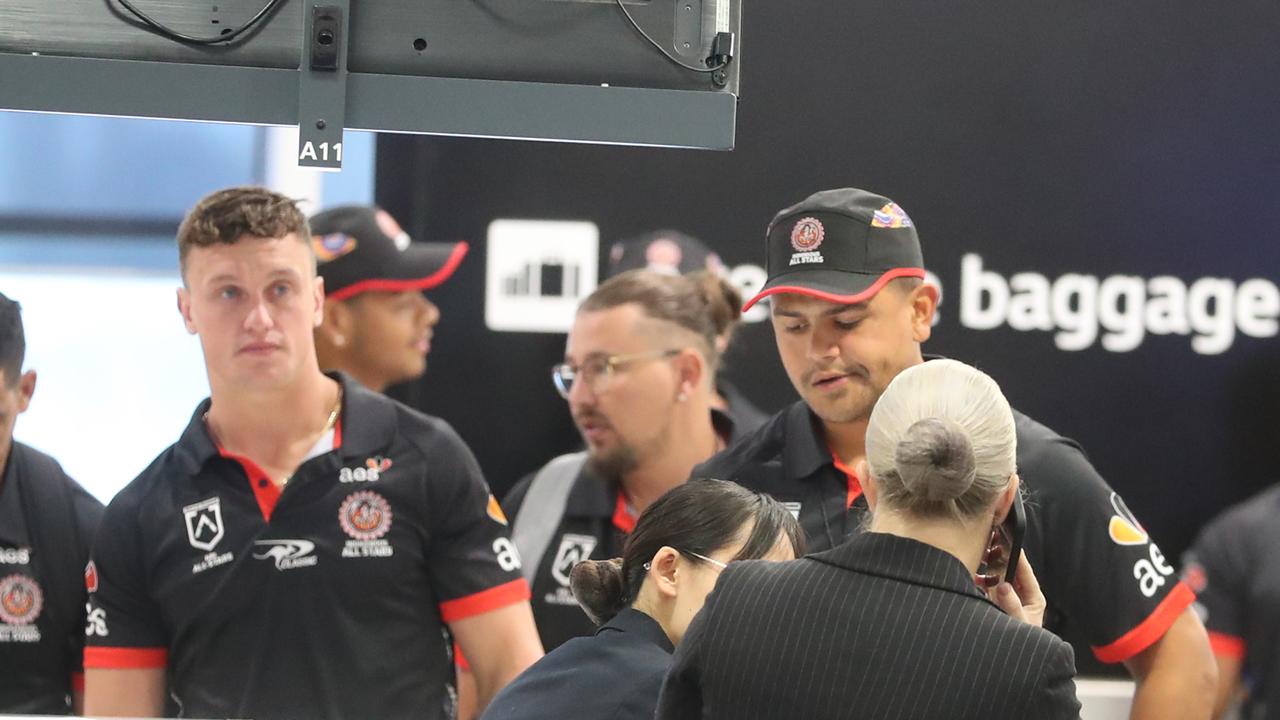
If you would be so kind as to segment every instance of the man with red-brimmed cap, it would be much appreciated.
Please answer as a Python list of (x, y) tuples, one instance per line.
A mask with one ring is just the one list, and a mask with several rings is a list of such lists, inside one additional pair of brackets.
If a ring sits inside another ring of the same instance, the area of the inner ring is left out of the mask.
[[(693, 470), (693, 477), (727, 478), (791, 504), (806, 532), (810, 551), (827, 551), (862, 530), (867, 509), (857, 468), (864, 462), (866, 425), (878, 397), (900, 371), (925, 361), (920, 344), (929, 338), (940, 291), (926, 281), (920, 242), (911, 218), (892, 200), (863, 190), (846, 188), (819, 192), (775, 215), (766, 234), (768, 281), (743, 310), (768, 296), (780, 358), (802, 400), (781, 411), (760, 429)], [(1189, 607), (1194, 599), (1148, 535), (1074, 442), (1016, 411), (1018, 471), (1027, 494), (1028, 526), (1024, 547), (1049, 603), (1044, 627), (1091, 650), (1102, 662), (1123, 662), (1138, 682), (1133, 718), (1209, 718), (1216, 675), (1204, 627)]]
[(316, 349), (321, 368), (343, 370), (370, 389), (381, 392), (394, 383), (415, 379), (425, 372), (433, 331), (440, 318), (440, 309), (423, 294), (443, 283), (454, 273), (468, 250), (467, 243), (414, 243), (390, 214), (374, 205), (345, 205), (323, 211), (310, 218), (312, 241), (318, 263), (317, 272), (325, 281), (325, 321), (315, 330)]

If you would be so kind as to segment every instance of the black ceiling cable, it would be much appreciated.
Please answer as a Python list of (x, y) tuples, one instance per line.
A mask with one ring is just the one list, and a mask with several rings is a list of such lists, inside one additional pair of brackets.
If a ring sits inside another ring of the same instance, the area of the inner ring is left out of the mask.
[(636, 31), (672, 62), (689, 71), (703, 73), (715, 73), (725, 68), (732, 58), (727, 58), (711, 67), (699, 67), (687, 64), (676, 57), (650, 36), (637, 22), (628, 10), (622, 0), (614, 0)]
[(271, 0), (249, 20), (241, 26), (233, 30), (223, 30), (220, 35), (209, 37), (197, 37), (178, 32), (160, 23), (136, 7), (128, 0), (113, 0), (141, 21), (147, 27), (160, 35), (179, 42), (198, 45), (214, 45), (230, 43), (241, 35), (254, 27), (275, 8), (281, 4), (284, 0)]

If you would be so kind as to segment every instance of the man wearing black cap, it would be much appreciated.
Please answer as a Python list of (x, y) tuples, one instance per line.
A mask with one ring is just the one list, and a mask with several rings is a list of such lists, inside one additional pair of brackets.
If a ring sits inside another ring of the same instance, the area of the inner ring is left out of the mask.
[(409, 237), (386, 211), (372, 206), (346, 205), (324, 211), (310, 218), (313, 245), (318, 261), (317, 273), (325, 280), (325, 318), (314, 334), (321, 369), (337, 369), (348, 373), (368, 388), (381, 392), (393, 384), (417, 378), (425, 372), (433, 331), (440, 318), (439, 308), (422, 294), (446, 281), (458, 267), (469, 248), (466, 243), (411, 243)]
[[(695, 469), (692, 476), (727, 478), (796, 506), (812, 552), (832, 548), (860, 530), (867, 509), (860, 480), (853, 470), (863, 460), (866, 425), (876, 400), (898, 372), (925, 360), (919, 345), (929, 338), (939, 293), (926, 281), (920, 245), (912, 220), (894, 201), (865, 191), (847, 188), (820, 192), (776, 214), (767, 231), (767, 283), (746, 307), (771, 296), (771, 315), (782, 364), (802, 400), (780, 412), (758, 431)], [(1123, 662), (1138, 681), (1132, 718), (1209, 718), (1216, 675), (1204, 628), (1189, 607), (1194, 598), (1120, 499), (1087, 461), (1078, 445), (1016, 411), (1019, 473), (1028, 497), (1028, 529), (1024, 547), (1048, 598), (1045, 628), (1090, 647), (1102, 662)]]

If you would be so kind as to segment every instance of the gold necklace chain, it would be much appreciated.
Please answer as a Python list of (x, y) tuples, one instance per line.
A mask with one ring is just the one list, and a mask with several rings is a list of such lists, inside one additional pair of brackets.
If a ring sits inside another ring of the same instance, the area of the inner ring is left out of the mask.
[[(342, 408), (343, 392), (342, 384), (338, 384), (338, 390), (337, 399), (327, 419), (326, 424), (321, 434), (322, 436), (328, 433), (334, 429)], [(282, 487), (288, 484), (292, 477), (293, 472), (283, 478), (281, 482)]]

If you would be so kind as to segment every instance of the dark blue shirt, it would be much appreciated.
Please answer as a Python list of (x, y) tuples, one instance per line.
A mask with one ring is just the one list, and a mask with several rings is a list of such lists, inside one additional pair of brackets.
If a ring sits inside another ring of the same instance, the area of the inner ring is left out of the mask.
[(662, 684), (671, 661), (673, 645), (659, 624), (647, 615), (634, 609), (626, 609), (596, 631), (595, 636), (572, 638), (534, 664), (497, 695), (483, 715), (481, 720), (588, 720), (649, 720), (653, 718)]

